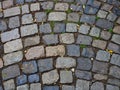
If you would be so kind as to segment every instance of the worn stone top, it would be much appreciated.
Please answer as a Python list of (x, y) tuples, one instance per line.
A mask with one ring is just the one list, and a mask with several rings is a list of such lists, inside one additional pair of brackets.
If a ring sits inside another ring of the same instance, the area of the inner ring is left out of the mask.
[(0, 90), (120, 90), (120, 0), (0, 0)]

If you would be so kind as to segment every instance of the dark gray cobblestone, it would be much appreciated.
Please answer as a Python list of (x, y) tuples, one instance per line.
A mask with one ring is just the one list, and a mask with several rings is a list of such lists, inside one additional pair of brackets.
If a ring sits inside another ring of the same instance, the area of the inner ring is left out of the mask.
[(0, 90), (120, 90), (120, 0), (0, 0)]

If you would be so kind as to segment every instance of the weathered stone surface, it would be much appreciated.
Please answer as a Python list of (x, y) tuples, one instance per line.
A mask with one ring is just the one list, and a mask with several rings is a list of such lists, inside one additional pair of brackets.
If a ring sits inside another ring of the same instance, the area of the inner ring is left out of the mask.
[(83, 14), (81, 17), (80, 22), (89, 23), (90, 24), (94, 24), (95, 22), (95, 16), (92, 16)]
[(60, 82), (63, 83), (72, 83), (73, 82), (73, 78), (72, 73), (71, 71), (67, 71), (61, 70), (60, 73)]
[(69, 68), (77, 66), (76, 65), (76, 60), (74, 58), (68, 57), (58, 57), (56, 61), (56, 68)]
[(19, 52), (16, 52), (4, 55), (3, 58), (4, 64), (5, 66), (8, 65), (21, 61), (23, 59), (23, 55), (22, 51), (17, 51)]
[(120, 26), (115, 26), (113, 30), (114, 33), (120, 34)]
[(53, 70), (42, 74), (42, 78), (43, 84), (51, 84), (57, 82), (59, 78), (59, 75), (57, 70)]
[(71, 13), (69, 14), (68, 15), (68, 21), (77, 22), (79, 21), (79, 14), (77, 13)]
[(62, 88), (62, 90), (74, 90), (76, 88), (74, 86), (70, 85), (63, 85)]
[[(29, 13), (29, 7), (26, 3), (26, 5), (22, 5), (22, 14)], [(22, 0), (20, 0), (20, 1), (21, 1)]]
[(50, 46), (46, 47), (46, 55), (47, 57), (54, 56), (64, 56), (65, 54), (65, 47), (62, 45), (59, 45), (55, 46)]
[(41, 84), (39, 83), (32, 83), (34, 84), (30, 84), (30, 90), (41, 90)]
[(46, 23), (39, 26), (40, 33), (51, 33), (52, 31), (52, 30), (49, 23)]
[(113, 54), (111, 58), (111, 59), (110, 63), (113, 64), (120, 66), (120, 55), (118, 54)]
[(102, 40), (93, 40), (92, 46), (102, 49), (105, 49), (107, 44), (107, 42)]
[(94, 77), (95, 80), (107, 80), (108, 76), (106, 75), (99, 74), (95, 74)]
[(117, 15), (113, 13), (110, 13), (107, 17), (107, 19), (111, 21), (115, 21), (117, 17)]
[(33, 75), (29, 75), (28, 78), (29, 83), (35, 83), (39, 82), (39, 75), (37, 74), (31, 74)]
[(37, 72), (37, 65), (36, 61), (30, 61), (28, 62), (23, 62), (22, 67), (22, 71), (26, 74), (31, 74)]
[(67, 55), (70, 56), (80, 56), (80, 47), (78, 45), (72, 44), (71, 45), (67, 45)]
[(30, 10), (32, 11), (36, 11), (40, 10), (40, 3), (34, 3), (30, 5)]
[(19, 29), (21, 29), (20, 32), (21, 30), (21, 35), (22, 37), (35, 34), (35, 33), (39, 33), (38, 32), (37, 24), (34, 24), (30, 25), (23, 26)]
[(77, 61), (77, 69), (86, 70), (90, 70), (92, 66), (92, 63), (90, 59), (89, 58), (85, 58), (81, 57), (82, 58), (78, 58)]
[(12, 6), (13, 6), (13, 0), (5, 0), (7, 1), (3, 1), (2, 5), (3, 3), (3, 8), (6, 9), (4, 8), (8, 8)]
[(42, 38), (44, 43), (49, 45), (52, 44), (57, 44), (59, 42), (58, 39), (58, 35), (54, 34), (56, 35), (44, 35)]
[(92, 84), (91, 89), (92, 90), (104, 90), (104, 86), (103, 83), (99, 82), (96, 82)]
[(113, 35), (111, 40), (116, 43), (119, 44), (120, 44), (120, 35), (116, 34)]
[(92, 48), (86, 48), (88, 47), (84, 48), (83, 47), (82, 56), (89, 57), (90, 58), (95, 57), (94, 49)]
[(76, 83), (76, 90), (89, 90), (90, 81), (89, 83), (89, 81), (83, 80), (78, 79)]
[(90, 26), (82, 24), (79, 29), (78, 32), (84, 34), (88, 34), (90, 29)]
[(8, 42), (4, 44), (4, 52), (7, 53), (19, 50), (23, 48), (21, 39), (16, 39), (16, 40)]
[(3, 66), (3, 61), (0, 57), (0, 68), (4, 67)]
[(20, 70), (18, 65), (14, 65), (10, 66), (6, 68), (5, 67), (2, 71), (2, 76), (3, 80), (8, 80), (6, 79), (14, 78), (19, 75), (20, 75)]
[(65, 11), (68, 10), (69, 6), (68, 3), (56, 3), (55, 6), (55, 10), (61, 11)]
[(108, 79), (107, 83), (114, 85), (120, 86), (120, 80), (119, 79), (111, 78), (109, 79)]
[(1, 20), (0, 21), (0, 31), (5, 31), (7, 29), (7, 25), (5, 21)]
[(109, 75), (111, 75), (112, 76), (120, 79), (120, 68), (116, 66), (111, 66), (110, 69)]
[(22, 16), (22, 24), (29, 24), (33, 22), (33, 19), (31, 14), (26, 14)]
[(42, 9), (46, 9), (44, 10), (48, 9), (52, 9), (53, 7), (53, 2), (49, 1), (45, 2), (42, 2), (41, 5)]
[(37, 34), (36, 36), (25, 38), (23, 42), (24, 43), (24, 47), (26, 47), (36, 45), (40, 43), (40, 38)]
[(101, 29), (100, 31), (100, 29), (96, 27), (92, 27), (91, 31), (90, 31), (89, 35), (97, 37), (99, 37)]
[(111, 33), (107, 31), (102, 31), (100, 37), (101, 38), (106, 39), (104, 40), (109, 40), (111, 36)]
[(75, 72), (75, 76), (78, 78), (82, 79), (91, 80), (92, 78), (92, 73), (87, 71), (83, 71), (77, 70)]
[(27, 83), (27, 76), (23, 74), (23, 75), (18, 76), (16, 79), (16, 84), (18, 85), (22, 85), (26, 83)]
[(3, 11), (4, 15), (4, 17), (8, 17), (20, 14), (20, 8), (18, 7), (11, 7), (13, 8), (9, 8)]
[(66, 26), (65, 23), (55, 23), (54, 26), (53, 31), (56, 33), (64, 33), (66, 28), (64, 27)]
[(100, 9), (97, 15), (97, 16), (101, 18), (105, 18), (107, 16), (108, 12), (101, 10)]
[(28, 84), (24, 84), (26, 85), (17, 86), (17, 90), (29, 90), (29, 88)]
[(48, 16), (48, 21), (62, 21), (66, 19), (66, 13), (64, 12), (51, 12)]
[(95, 61), (94, 60), (93, 65), (92, 71), (98, 73), (103, 74), (107, 74), (108, 72), (108, 63), (101, 62)]
[(60, 41), (61, 43), (70, 44), (74, 43), (75, 39), (74, 38), (74, 34), (70, 33), (63, 33), (65, 34), (60, 34)]
[(84, 12), (87, 14), (90, 14), (95, 15), (97, 13), (98, 9), (90, 6), (86, 5)]
[(44, 85), (43, 90), (60, 90), (59, 86), (55, 85), (53, 86), (45, 86)]
[(44, 12), (36, 12), (35, 15), (36, 22), (45, 22), (47, 19), (47, 14)]
[(20, 37), (18, 29), (15, 29), (7, 32), (1, 33), (1, 41), (4, 42), (8, 41), (19, 38)]
[(92, 41), (92, 38), (89, 36), (83, 35), (79, 34), (81, 35), (78, 35), (76, 43), (79, 44), (91, 45)]
[(103, 19), (98, 19), (96, 23), (97, 26), (102, 28), (105, 29), (109, 29), (113, 28), (113, 23), (107, 20)]
[(107, 85), (106, 88), (106, 90), (119, 90), (119, 87), (111, 85)]
[(102, 61), (106, 61), (107, 63), (110, 59), (110, 53), (107, 52), (102, 50), (99, 50), (97, 53), (96, 59)]
[(15, 84), (13, 79), (6, 81), (3, 83), (5, 90), (14, 90), (15, 88)]
[(9, 28), (15, 28), (20, 26), (20, 20), (18, 16), (14, 16), (16, 17), (11, 17), (9, 20), (9, 26), (8, 24)]
[(45, 59), (40, 59), (38, 62), (39, 73), (40, 72), (49, 71), (49, 70), (53, 69), (53, 59), (52, 58), (49, 58)]
[(67, 23), (66, 26), (66, 32), (77, 32), (77, 24), (73, 23)]

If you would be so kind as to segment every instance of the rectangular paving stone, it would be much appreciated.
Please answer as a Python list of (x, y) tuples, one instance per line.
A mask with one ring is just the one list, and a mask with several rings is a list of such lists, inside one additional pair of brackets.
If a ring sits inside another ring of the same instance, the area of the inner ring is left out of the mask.
[(91, 89), (92, 90), (106, 90), (104, 88), (104, 84), (100, 82), (96, 82), (92, 84)]
[(15, 29), (7, 32), (1, 33), (1, 41), (4, 42), (8, 41), (19, 38), (20, 37), (18, 28)]
[(9, 8), (3, 11), (4, 15), (4, 17), (8, 17), (13, 16), (20, 14), (20, 10), (19, 6), (17, 7), (15, 7)]
[(66, 20), (66, 13), (64, 12), (53, 12), (49, 13), (48, 17), (48, 21), (61, 21)]
[(118, 54), (113, 54), (111, 58), (110, 63), (113, 64), (120, 66), (120, 55)]
[(26, 14), (22, 16), (22, 24), (28, 24), (33, 23), (33, 18), (31, 14)]
[(43, 90), (60, 90), (59, 86), (53, 85), (55, 86), (45, 86), (44, 85)]
[(14, 78), (19, 75), (20, 75), (20, 70), (18, 65), (14, 65), (10, 66), (6, 68), (5, 67), (2, 71), (2, 76), (3, 80), (8, 80), (6, 79)]
[(5, 0), (5, 2), (4, 0), (2, 4), (4, 9), (7, 8), (11, 7), (12, 5), (13, 7), (13, 0)]
[(28, 84), (23, 84), (25, 85), (17, 86), (17, 90), (29, 90), (29, 88)]
[(102, 49), (105, 49), (107, 44), (107, 42), (102, 40), (93, 40), (92, 46)]
[(56, 68), (69, 68), (77, 66), (76, 65), (76, 60), (74, 58), (68, 57), (58, 57), (56, 60)]
[(50, 46), (46, 47), (46, 55), (47, 57), (54, 56), (64, 56), (65, 54), (65, 47), (62, 45), (59, 45), (55, 46)]
[(23, 40), (24, 46), (25, 47), (36, 45), (40, 43), (40, 36), (36, 35), (37, 36), (29, 37), (28, 37)]
[(36, 58), (44, 57), (45, 55), (44, 46), (34, 46), (36, 47), (32, 47), (28, 49), (25, 55), (26, 59), (28, 60)]
[(35, 15), (36, 22), (46, 22), (47, 18), (47, 13), (45, 12), (36, 12)]
[(18, 39), (11, 41), (4, 44), (4, 53), (8, 53), (19, 50), (23, 48), (21, 39)]
[(68, 10), (69, 6), (68, 3), (56, 3), (55, 6), (55, 10), (60, 11), (64, 11)]
[(67, 23), (66, 26), (66, 32), (77, 32), (77, 24), (73, 23)]
[(41, 84), (39, 83), (34, 83), (30, 84), (30, 90), (41, 90)]
[(33, 25), (29, 25), (23, 26), (20, 28), (21, 34), (22, 37), (32, 35), (36, 33), (38, 33), (38, 29), (37, 24), (31, 24)]
[(116, 42), (114, 43), (120, 44), (120, 35), (116, 34), (113, 34), (111, 41)]
[(48, 33), (51, 33), (52, 31), (51, 27), (49, 23), (47, 23), (39, 25), (39, 29), (40, 33), (46, 33), (44, 34)]
[[(29, 7), (27, 3), (26, 5), (22, 5), (22, 14), (29, 13)], [(20, 0), (20, 1), (21, 1), (22, 0)]]
[(75, 90), (75, 87), (72, 85), (63, 85), (62, 88), (62, 90)]
[(22, 51), (17, 51), (19, 52), (16, 52), (4, 55), (3, 58), (4, 64), (5, 66), (8, 65), (21, 61), (23, 59), (23, 55)]
[(34, 3), (30, 5), (30, 10), (32, 11), (36, 11), (40, 10), (40, 3)]
[(15, 84), (14, 79), (9, 79), (11, 80), (6, 81), (3, 83), (5, 90), (15, 90)]
[(22, 85), (26, 83), (27, 83), (27, 75), (21, 74), (23, 75), (21, 75), (16, 78), (16, 82), (17, 86)]

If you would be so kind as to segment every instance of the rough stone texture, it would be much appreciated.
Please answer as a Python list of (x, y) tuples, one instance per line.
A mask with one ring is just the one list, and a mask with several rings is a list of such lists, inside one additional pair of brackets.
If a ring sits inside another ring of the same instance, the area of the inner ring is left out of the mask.
[(34, 84), (30, 84), (30, 90), (41, 90), (41, 84), (39, 83), (32, 83)]
[(33, 22), (33, 19), (31, 14), (26, 14), (22, 16), (22, 24), (29, 24)]
[(102, 19), (98, 19), (96, 23), (97, 26), (102, 28), (105, 29), (109, 29), (113, 28), (113, 23), (107, 20)]
[(71, 71), (66, 71), (62, 70), (61, 72), (60, 70), (60, 82), (63, 83), (72, 83), (73, 82), (73, 78), (72, 73)]
[(62, 21), (66, 19), (66, 13), (64, 12), (51, 12), (48, 16), (48, 21)]
[(13, 6), (13, 0), (5, 0), (7, 1), (3, 1), (3, 6), (4, 10), (5, 8), (9, 8), (9, 7)]
[(107, 63), (110, 59), (110, 54), (108, 52), (101, 50), (100, 49), (97, 53), (96, 59), (102, 61), (107, 61)]
[(107, 80), (108, 76), (107, 78), (107, 75), (99, 74), (95, 74), (94, 77), (95, 80)]
[(113, 54), (111, 58), (111, 59), (110, 63), (113, 64), (120, 66), (120, 55), (118, 54)]
[(64, 56), (65, 54), (65, 47), (62, 45), (59, 45), (55, 46), (50, 46), (46, 47), (46, 55), (47, 57), (54, 56)]
[(115, 26), (113, 30), (114, 33), (120, 34), (120, 29), (119, 31), (120, 27), (120, 26)]
[(74, 34), (70, 33), (63, 33), (65, 34), (61, 34), (60, 37), (60, 42), (63, 43), (70, 44), (74, 43), (75, 39), (74, 38)]
[(89, 30), (90, 30), (90, 26), (82, 24), (79, 29), (78, 32), (84, 34), (88, 34)]
[(20, 75), (20, 70), (18, 65), (14, 65), (10, 66), (6, 68), (5, 67), (2, 71), (2, 76), (3, 80), (8, 80), (6, 79), (14, 78), (19, 75)]
[(71, 23), (67, 23), (66, 26), (66, 32), (77, 32), (77, 24)]
[(77, 13), (71, 13), (69, 14), (68, 15), (68, 21), (77, 22), (79, 21), (79, 14)]
[(56, 23), (55, 22), (53, 31), (57, 33), (64, 33), (65, 31), (65, 26), (67, 26), (63, 23)]
[(15, 88), (15, 84), (13, 79), (10, 80), (7, 81), (6, 80), (3, 84), (5, 88), (5, 90), (14, 90)]
[(59, 78), (59, 75), (57, 70), (53, 70), (42, 74), (42, 78), (43, 84), (51, 84), (57, 82)]
[[(28, 62), (23, 62), (22, 66), (22, 70), (25, 74), (29, 74), (37, 72), (37, 66), (36, 61), (30, 61)], [(29, 66), (29, 67), (28, 68), (28, 66)]]
[(21, 30), (21, 35), (22, 37), (35, 34), (35, 33), (39, 33), (38, 32), (37, 24), (34, 24), (30, 25), (23, 26), (19, 29), (21, 29), (20, 32)]
[(56, 60), (56, 67), (59, 68), (69, 68), (77, 66), (76, 65), (76, 60), (74, 58), (68, 57), (58, 57)]
[(95, 72), (102, 74), (107, 74), (108, 72), (108, 63), (101, 62), (95, 61), (94, 60), (93, 65), (92, 71)]
[(119, 90), (119, 87), (111, 85), (107, 85), (106, 88), (106, 90)]
[(83, 71), (77, 70), (75, 72), (75, 76), (78, 78), (87, 80), (91, 80), (92, 78), (92, 73), (87, 71)]
[(29, 75), (28, 78), (29, 83), (35, 83), (39, 82), (39, 75), (37, 74), (31, 74), (33, 75)]
[(104, 90), (104, 86), (103, 83), (99, 82), (96, 82), (92, 84), (91, 89), (92, 90)]
[(43, 90), (59, 90), (59, 86), (55, 85), (53, 86), (45, 86), (44, 85)]
[(23, 74), (23, 75), (18, 76), (16, 79), (16, 81), (17, 85), (22, 85), (26, 83), (27, 83), (27, 76)]
[(40, 3), (34, 3), (30, 5), (30, 10), (32, 11), (36, 11), (40, 10)]
[(86, 70), (90, 70), (92, 66), (92, 63), (90, 59), (88, 58), (81, 58), (83, 57), (77, 59), (77, 69)]
[(5, 31), (7, 29), (7, 25), (5, 21), (1, 20), (0, 21), (0, 31)]
[[(22, 8), (22, 14), (29, 13), (29, 7), (26, 3), (26, 5), (23, 5)], [(20, 1), (21, 1), (22, 0), (20, 0)]]
[(38, 62), (38, 67), (40, 72), (48, 71), (52, 69), (53, 69), (53, 59), (52, 58), (49, 58), (45, 59), (40, 59)]
[(3, 66), (3, 61), (0, 57), (0, 68), (4, 67)]
[(52, 9), (53, 7), (53, 2), (49, 1), (45, 2), (43, 2), (41, 3), (41, 7), (46, 10), (47, 9)]
[(67, 3), (56, 3), (55, 6), (55, 10), (61, 11), (65, 11), (68, 10), (69, 6)]
[(111, 75), (112, 76), (120, 79), (120, 68), (116, 66), (111, 66), (110, 69), (109, 75)]
[(18, 7), (12, 7), (14, 8), (9, 8), (3, 11), (4, 15), (4, 17), (8, 17), (20, 14), (20, 8)]
[(20, 26), (20, 20), (18, 16), (16, 16), (9, 19), (9, 26), (8, 24), (9, 28), (15, 28)]
[(10, 31), (2, 33), (1, 34), (1, 40), (2, 42), (6, 42), (11, 40), (16, 39), (20, 37), (18, 29), (15, 29)]
[(82, 54), (80, 55), (91, 58), (94, 57), (95, 57), (94, 49), (93, 48), (89, 48), (85, 47), (87, 48), (83, 48)]
[(109, 40), (111, 36), (111, 33), (107, 31), (102, 31), (101, 34), (100, 38), (102, 38), (106, 40)]
[(19, 86), (18, 85), (17, 90), (29, 90), (29, 86), (26, 84), (24, 85)]
[(4, 64), (5, 66), (8, 65), (19, 62), (20, 61), (23, 59), (23, 55), (22, 51), (17, 51), (19, 52), (16, 52), (4, 55), (3, 58)]
[(82, 35), (80, 34), (79, 36), (78, 34), (77, 41), (76, 43), (79, 44), (91, 45), (92, 39), (90, 36)]
[(47, 16), (45, 12), (36, 12), (35, 14), (35, 18), (36, 22), (45, 22), (47, 18)]
[(51, 27), (49, 23), (46, 23), (39, 26), (40, 33), (51, 33), (52, 32)]
[(76, 90), (89, 90), (89, 86), (90, 82), (85, 80), (82, 80), (78, 79), (76, 83)]
[(92, 28), (89, 34), (92, 36), (99, 37), (100, 33), (100, 29), (96, 27), (92, 27)]
[(107, 44), (107, 42), (102, 40), (93, 40), (92, 46), (102, 49), (105, 49)]
[(71, 45), (67, 45), (67, 55), (70, 56), (80, 56), (80, 47), (78, 45), (72, 44)]
[(114, 85), (120, 86), (120, 80), (119, 79), (111, 78), (107, 80), (109, 81), (107, 83)]
[(7, 53), (19, 50), (23, 48), (21, 39), (16, 39), (16, 40), (8, 42), (4, 44), (4, 52)]
[(44, 35), (42, 38), (44, 43), (49, 45), (52, 44), (57, 44), (58, 42), (58, 35)]
[(62, 88), (62, 90), (74, 90), (74, 86), (70, 85), (63, 85)]
[(36, 45), (40, 43), (40, 38), (37, 34), (36, 36), (25, 38), (23, 42), (24, 43), (24, 47), (26, 47)]
[(115, 34), (113, 35), (111, 40), (114, 42), (118, 44), (120, 44), (120, 35)]

